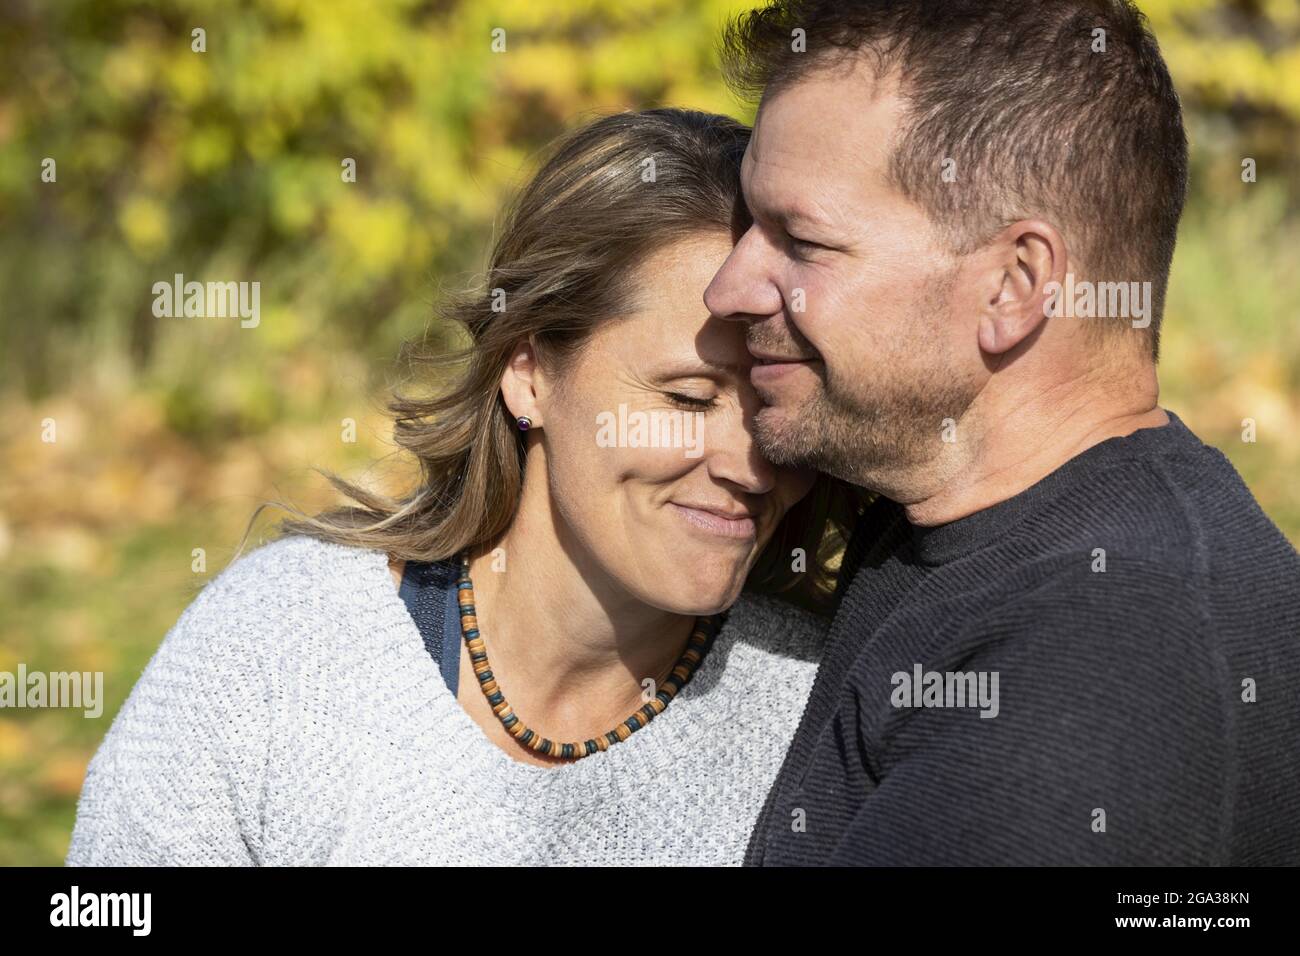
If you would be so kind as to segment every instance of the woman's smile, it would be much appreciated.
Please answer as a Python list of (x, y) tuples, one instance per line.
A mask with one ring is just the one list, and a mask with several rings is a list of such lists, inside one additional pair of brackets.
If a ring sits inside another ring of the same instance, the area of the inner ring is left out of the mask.
[(679, 515), (692, 527), (705, 532), (710, 535), (747, 541), (753, 541), (757, 536), (757, 524), (754, 514), (747, 511), (736, 511), (724, 512), (712, 508), (669, 501), (669, 508)]

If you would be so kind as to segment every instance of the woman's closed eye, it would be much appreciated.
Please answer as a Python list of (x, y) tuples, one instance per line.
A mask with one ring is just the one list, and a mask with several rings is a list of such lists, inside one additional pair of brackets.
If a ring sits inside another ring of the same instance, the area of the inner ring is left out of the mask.
[(679, 408), (691, 410), (706, 410), (715, 407), (717, 403), (717, 397), (704, 398), (673, 392), (664, 392), (665, 396), (669, 402)]

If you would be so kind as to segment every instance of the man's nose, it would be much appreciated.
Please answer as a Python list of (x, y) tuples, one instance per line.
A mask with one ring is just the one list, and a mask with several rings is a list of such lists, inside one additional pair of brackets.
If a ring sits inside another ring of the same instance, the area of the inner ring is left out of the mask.
[(782, 296), (772, 273), (769, 250), (756, 226), (752, 226), (737, 243), (704, 292), (704, 304), (711, 314), (722, 318), (744, 321), (770, 316), (781, 312), (783, 308)]

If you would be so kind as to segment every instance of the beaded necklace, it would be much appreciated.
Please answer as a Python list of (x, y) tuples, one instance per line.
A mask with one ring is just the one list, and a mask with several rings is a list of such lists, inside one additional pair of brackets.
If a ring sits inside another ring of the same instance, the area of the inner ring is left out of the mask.
[(725, 617), (725, 613), (697, 619), (686, 647), (653, 699), (607, 733), (580, 743), (556, 743), (528, 728), (514, 713), (495, 680), (477, 624), (473, 587), (469, 573), (469, 550), (461, 554), (457, 593), (462, 633), (475, 674), (489, 704), (506, 730), (521, 743), (540, 753), (567, 759), (578, 759), (606, 749), (611, 745), (626, 739), (657, 716), (689, 681), (708, 652)]

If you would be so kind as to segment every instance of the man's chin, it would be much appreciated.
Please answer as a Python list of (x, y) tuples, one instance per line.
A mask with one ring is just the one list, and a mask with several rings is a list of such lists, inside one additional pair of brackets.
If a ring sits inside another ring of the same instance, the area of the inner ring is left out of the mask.
[(775, 405), (764, 405), (756, 414), (754, 420), (755, 441), (764, 457), (772, 464), (789, 467), (816, 467), (817, 443), (814, 426), (798, 411)]
[(861, 484), (861, 464), (867, 453), (858, 454), (856, 443), (861, 437), (860, 430), (852, 418), (817, 397), (798, 409), (766, 404), (754, 417), (755, 442), (764, 458), (775, 466), (816, 470), (855, 484)]

